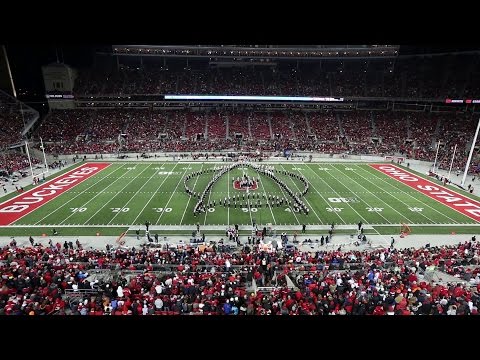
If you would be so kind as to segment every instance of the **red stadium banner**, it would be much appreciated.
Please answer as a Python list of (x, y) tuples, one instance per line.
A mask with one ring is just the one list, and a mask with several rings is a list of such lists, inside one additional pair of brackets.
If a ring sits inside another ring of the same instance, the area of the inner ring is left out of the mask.
[(1, 204), (0, 205), (0, 225), (9, 225), (65, 192), (72, 188), (81, 182), (96, 174), (110, 165), (110, 163), (87, 163), (62, 175), (17, 196)]

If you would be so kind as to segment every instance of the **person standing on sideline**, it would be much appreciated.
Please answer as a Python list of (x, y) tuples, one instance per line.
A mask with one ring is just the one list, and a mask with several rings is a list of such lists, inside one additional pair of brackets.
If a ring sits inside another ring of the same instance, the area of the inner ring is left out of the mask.
[(390, 247), (392, 247), (393, 249), (395, 241), (395, 240), (393, 236), (391, 238), (391, 243)]
[(148, 220), (145, 222), (146, 230), (147, 231), (149, 231), (149, 228), (150, 224)]
[(358, 224), (358, 230), (361, 230), (363, 224), (361, 220)]
[(304, 223), (302, 226), (302, 233), (305, 233), (306, 231), (306, 226)]

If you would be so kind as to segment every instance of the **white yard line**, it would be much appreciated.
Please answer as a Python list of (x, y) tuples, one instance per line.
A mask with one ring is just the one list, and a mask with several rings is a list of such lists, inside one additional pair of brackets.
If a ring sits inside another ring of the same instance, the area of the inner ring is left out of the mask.
[[(74, 197), (70, 199), (54, 210), (35, 223), (34, 224), (34, 225), (38, 225), (39, 223), (53, 214), (75, 199), (83, 194), (88, 190), (93, 187), (106, 178), (122, 168), (125, 165), (122, 165), (115, 170), (110, 173), (99, 179), (93, 184), (84, 190), (79, 193)], [(74, 188), (70, 189), (71, 190)], [(69, 191), (65, 192), (66, 193)]]
[[(335, 193), (338, 197), (342, 197), (337, 193), (339, 192), (336, 191), (322, 178), (307, 164), (303, 164), (312, 172), (323, 182), (331, 189), (333, 193)], [(360, 219), (364, 221), (365, 223), (369, 222), (349, 204), (351, 203), (344, 203), (347, 205), (358, 215)], [(315, 187), (316, 186), (311, 186), (316, 189), (315, 190), (322, 198), (331, 209), (332, 206), (326, 200), (318, 191)], [(336, 212), (335, 212), (340, 218), (344, 224), (347, 224), (340, 215)]]
[[(332, 165), (333, 169), (337, 170), (337, 171), (346, 176), (352, 181), (354, 182), (361, 187), (366, 190), (366, 192), (372, 195), (379, 200), (385, 205), (392, 209), (393, 210), (398, 214), (404, 218), (410, 223), (412, 223), (411, 219), (408, 218), (405, 214), (400, 212), (393, 207), (389, 204), (381, 199), (358, 182), (339, 169), (334, 165)], [(406, 205), (404, 202), (395, 197), (396, 196), (390, 195), (393, 196), (393, 197)], [(368, 179), (366, 179), (361, 175), (360, 175), (363, 179), (371, 183)], [(380, 212), (376, 212), (385, 219), (386, 219)], [(367, 205), (367, 206), (371, 207), (367, 202), (362, 199)], [(432, 220), (422, 214), (424, 217), (431, 221)], [(343, 184), (337, 177), (337, 180)], [(353, 173), (356, 175), (359, 173)]]
[[(284, 192), (282, 187), (280, 185), (276, 184), (278, 188), (280, 188), (281, 191), (284, 198), (287, 199), (289, 198), (285, 195), (285, 192)], [(294, 216), (297, 221), (298, 225), (300, 225), (301, 224), (296, 215), (295, 211), (292, 210), (291, 212)], [(294, 201), (292, 198), (292, 203), (293, 205)], [(278, 165), (282, 165), (280, 164), (275, 164)], [(272, 172), (275, 173), (275, 171)], [(272, 181), (274, 181), (273, 178)]]
[[(216, 185), (214, 184), (213, 183), (212, 187), (209, 192), (207, 204), (210, 203), (211, 195), (213, 191), (213, 187)], [(208, 209), (205, 213), (204, 222), (204, 227), (206, 224), (207, 216), (209, 212), (208, 213)], [(212, 179), (213, 177), (214, 175), (215, 177), (216, 172), (216, 170), (213, 174)], [(215, 210), (215, 207), (214, 208)]]
[[(310, 182), (311, 186), (315, 191), (324, 201), (329, 208), (331, 208), (332, 207), (322, 195), (322, 193), (317, 190), (317, 189), (312, 182)], [(341, 216), (338, 212), (334, 212), (339, 218), (343, 223), (343, 224), (347, 224), (346, 222)], [(320, 178), (324, 183), (325, 181), (321, 178), (311, 169), (309, 170), (313, 172), (314, 172), (316, 176)], [(306, 165), (304, 164), (303, 164), (304, 166)], [(328, 187), (328, 184), (327, 185)]]
[[(305, 198), (305, 203), (306, 201), (308, 205), (311, 210), (315, 215), (322, 225), (323, 223), (323, 222), (314, 209), (311, 205), (306, 198), (307, 197), (303, 197)], [(301, 190), (297, 185), (293, 179), (288, 175), (286, 175), (299, 191), (301, 192)], [(284, 171), (287, 171), (283, 165), (281, 165)], [(301, 176), (301, 172), (297, 170), (299, 173)]]
[[(158, 192), (158, 191), (162, 186), (165, 182), (169, 176), (173, 174), (173, 171), (175, 168), (179, 163), (177, 162), (174, 167), (170, 171), (172, 174), (167, 174), (164, 178), (160, 185), (159, 185), (157, 189), (146, 203), (142, 209), (138, 214), (136, 218), (134, 219), (133, 224), (135, 225), (137, 220), (152, 200), (154, 197)], [(163, 163), (162, 166), (163, 166), (167, 163)]]
[[(231, 170), (230, 170), (228, 171), (227, 172), (227, 196), (229, 200), (230, 188), (230, 177), (229, 175)], [(227, 213), (227, 225), (229, 228), (230, 220), (230, 206), (228, 206)], [(229, 201), (230, 203), (230, 200)]]
[[(187, 210), (192, 196), (189, 196), (189, 198), (184, 210), (183, 214), (179, 223), (181, 225), (185, 216)], [(199, 178), (200, 178), (201, 175), (198, 175), (197, 177), (196, 175), (196, 179), (194, 183), (192, 191), (195, 191), (195, 188)], [(203, 161), (201, 167), (199, 171), (202, 171), (204, 165)], [(208, 208), (207, 211), (208, 213)]]
[(273, 220), (276, 226), (277, 224), (272, 208), (271, 208), (269, 203), (267, 194), (266, 194), (264, 185), (263, 184), (263, 178), (260, 182), (261, 173), (259, 172), (257, 172), (258, 177), (259, 181), (258, 182), (262, 185), (263, 191), (263, 195), (264, 193), (266, 203), (265, 206), (268, 206), (271, 212)]
[[(442, 212), (431, 206), (425, 203), (421, 200), (407, 192), (387, 181), (381, 177), (364, 169), (360, 167), (362, 171), (364, 171), (370, 175), (372, 175), (376, 178), (384, 182), (388, 185), (398, 190), (407, 195), (415, 200), (420, 202), (424, 206), (429, 208), (445, 217), (449, 219), (454, 223), (459, 223), (459, 222), (442, 213)], [(422, 215), (433, 223), (436, 223), (431, 219), (429, 218), (425, 215), (420, 212), (417, 213)], [(406, 204), (401, 200), (396, 197), (397, 196), (391, 195), (399, 201), (408, 206), (407, 204)], [(401, 184), (402, 183), (395, 179), (392, 179), (397, 182)], [(417, 191), (418, 194), (422, 194), (423, 195), (422, 193)], [(376, 187), (380, 188), (377, 184)], [(379, 174), (381, 174), (380, 171)]]
[[(182, 181), (179, 181), (176, 186), (172, 194), (167, 202), (164, 207), (164, 209), (168, 207), (168, 205), (170, 202), (173, 196), (176, 192), (178, 187)], [(161, 218), (165, 212), (164, 210), (163, 212), (161, 212), (159, 217), (155, 223), (153, 224), (156, 225), (159, 223), (159, 222)], [(180, 179), (183, 179), (186, 173), (189, 169), (190, 168), (186, 167), (184, 172)]]
[[(214, 189), (215, 184), (214, 184), (209, 192), (208, 199), (207, 203), (210, 203), (211, 196), (213, 192), (213, 187)], [(227, 192), (215, 192), (218, 194), (227, 194), (229, 197), (229, 188), (230, 184), (227, 184)], [(206, 225), (207, 215), (208, 215), (208, 211), (205, 212), (204, 222), (204, 226)], [(214, 172), (214, 177), (216, 173), (217, 172), (222, 170), (216, 170), (218, 171)], [(218, 185), (220, 182), (219, 180)], [(209, 164), (211, 164), (210, 161)], [(220, 205), (220, 203), (217, 204)], [(224, 163), (223, 164), (224, 166)], [(229, 222), (229, 219), (228, 220)]]
[[(250, 226), (253, 226), (253, 218), (251, 209), (252, 209), (250, 205), (249, 192), (247, 187), (246, 193), (247, 195), (247, 207), (250, 218)], [(248, 176), (249, 167), (247, 165), (245, 168), (241, 168), (244, 169), (241, 171), (245, 171), (245, 172), (247, 175)], [(256, 221), (255, 222), (257, 225)]]
[[(252, 209), (250, 205), (250, 199), (248, 197), (249, 193), (247, 188), (246, 192), (247, 196), (247, 206), (249, 207), (247, 207), (250, 218), (250, 225), (253, 226), (253, 218), (251, 209)], [(255, 222), (256, 224), (256, 221)]]
[[(142, 186), (133, 194), (130, 198), (122, 207), (123, 208), (125, 208), (135, 197), (150, 181), (154, 177), (159, 174), (158, 173), (156, 169), (154, 172)], [(116, 213), (114, 217), (107, 223), (108, 225), (112, 223), (112, 221), (121, 213), (119, 212), (117, 213)]]
[[(339, 178), (332, 175), (332, 174), (329, 173), (327, 174), (333, 178), (344, 187), (347, 189), (349, 189)], [(393, 224), (388, 219), (379, 212), (376, 212), (376, 214), (377, 214), (385, 220), (387, 224)], [(361, 197), (361, 201), (369, 207), (373, 207), (368, 203), (362, 198)], [(332, 164), (332, 169), (338, 171), (344, 175), (342, 172), (335, 167), (336, 166)], [(355, 195), (355, 193), (353, 192), (351, 193)], [(358, 215), (358, 212), (357, 213)]]
[[(141, 174), (149, 168), (152, 164), (150, 164), (135, 177), (126, 184), (121, 190), (117, 191), (115, 195), (112, 197), (99, 209), (88, 219), (85, 221), (83, 225), (87, 223), (93, 218), (103, 209), (114, 199), (130, 184)], [(123, 177), (119, 178), (114, 181), (103, 190), (96, 195), (88, 201), (83, 205), (81, 206), (83, 207), (92, 201), (105, 191), (107, 188), (122, 178)], [(131, 168), (133, 169), (129, 169), (127, 173), (135, 169), (135, 167)], [(73, 215), (75, 213), (72, 213), (69, 217)], [(62, 223), (66, 220), (68, 219), (67, 217)], [(135, 166), (137, 165), (136, 163)]]

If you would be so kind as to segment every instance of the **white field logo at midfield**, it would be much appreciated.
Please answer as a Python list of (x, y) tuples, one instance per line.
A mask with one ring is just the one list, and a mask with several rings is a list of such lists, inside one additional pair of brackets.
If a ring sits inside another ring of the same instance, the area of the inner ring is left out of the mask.
[(370, 166), (399, 181), (410, 187), (411, 187), (426, 195), (459, 212), (475, 220), (480, 221), (480, 202), (474, 200), (464, 196), (456, 192), (435, 184), (429, 181), (394, 166), (387, 165), (371, 164)]
[[(0, 205), (0, 225), (5, 225), (17, 220), (20, 217), (44, 204), (47, 201), (59, 195), (89, 177), (108, 166), (110, 163), (99, 163), (97, 164), (87, 164), (77, 169), (71, 171), (38, 187), (16, 197)], [(16, 214), (13, 218), (7, 214)]]

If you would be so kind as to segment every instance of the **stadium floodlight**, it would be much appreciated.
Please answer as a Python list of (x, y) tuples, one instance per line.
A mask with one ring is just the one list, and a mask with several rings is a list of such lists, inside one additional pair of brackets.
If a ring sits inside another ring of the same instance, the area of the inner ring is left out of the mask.
[(474, 150), (478, 135), (480, 128), (480, 117), (479, 120), (475, 134), (472, 142), (470, 151), (466, 165), (461, 185), (464, 186), (466, 179), (468, 171), (470, 165)]

